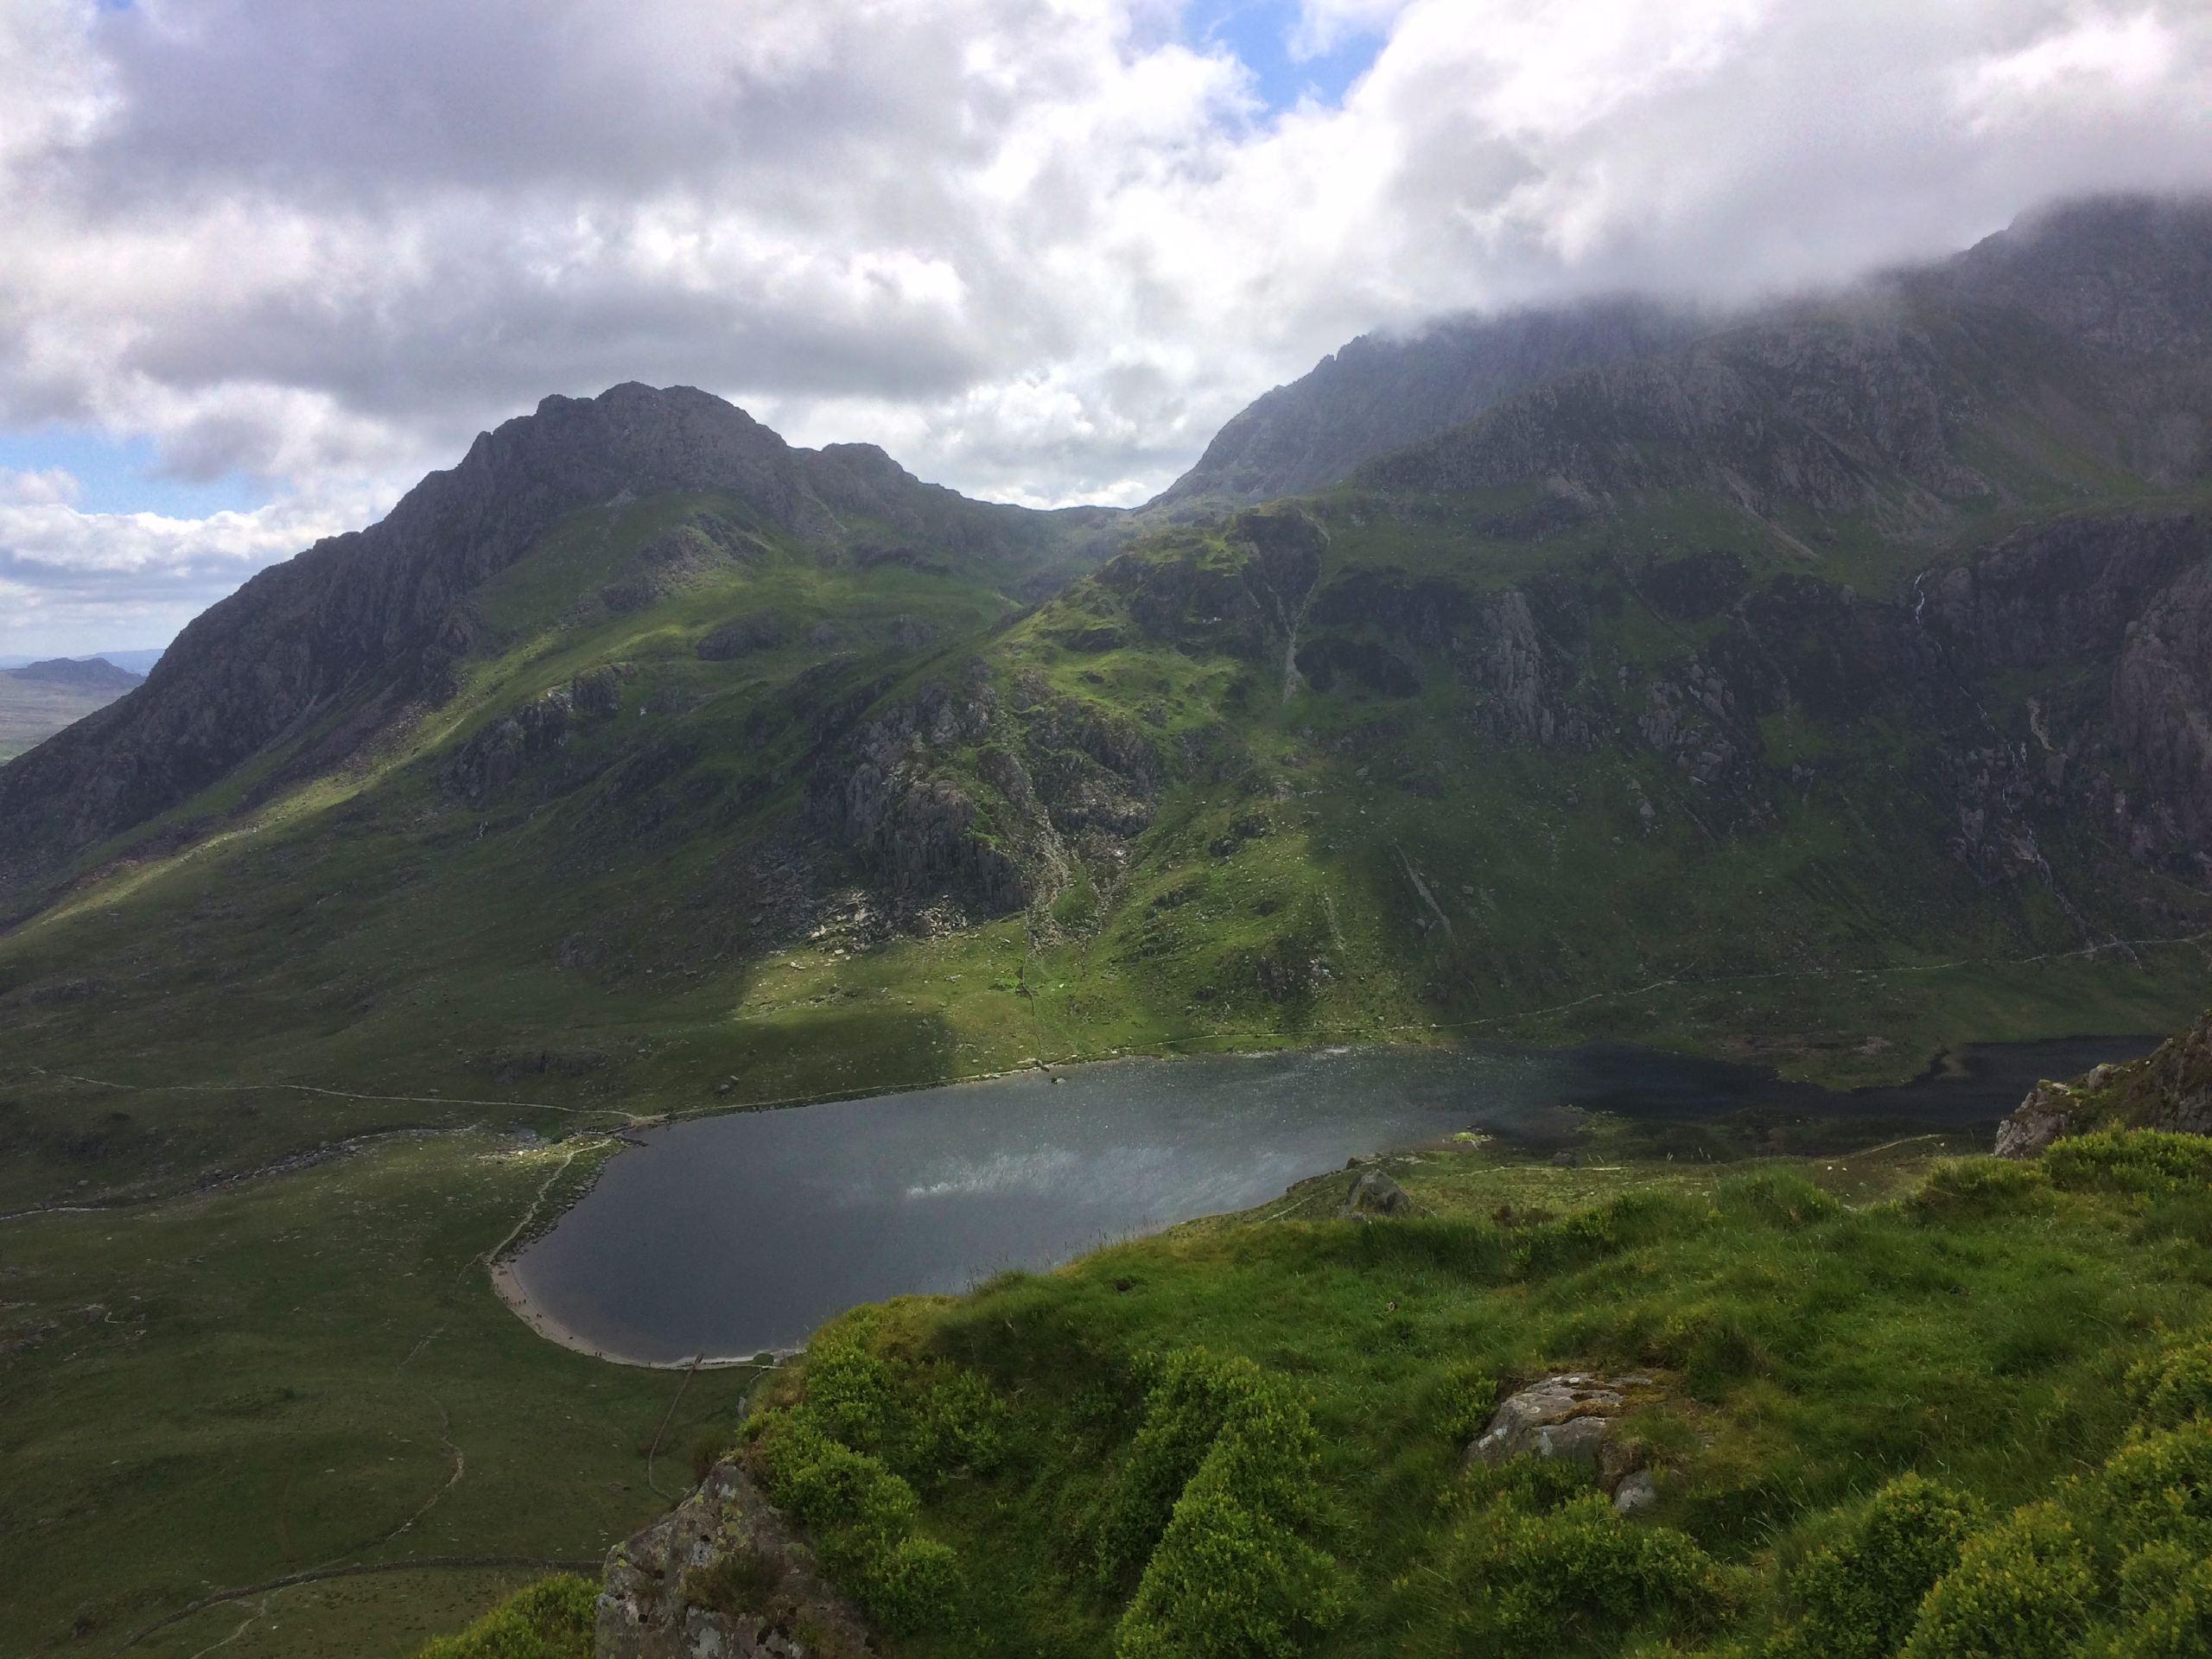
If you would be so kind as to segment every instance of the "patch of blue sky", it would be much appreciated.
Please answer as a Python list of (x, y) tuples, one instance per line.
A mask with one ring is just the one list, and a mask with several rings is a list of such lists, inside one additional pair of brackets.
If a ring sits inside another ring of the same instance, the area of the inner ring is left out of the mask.
[(1185, 36), (1196, 45), (1221, 45), (1234, 54), (1252, 74), (1255, 92), (1271, 116), (1288, 111), (1307, 98), (1324, 106), (1339, 105), (1346, 92), (1373, 62), (1382, 41), (1379, 33), (1355, 30), (1340, 35), (1325, 54), (1301, 57), (1294, 52), (1301, 11), (1298, 0), (1189, 0), (1183, 15)]
[(175, 518), (200, 518), (222, 510), (249, 511), (267, 502), (268, 490), (232, 475), (204, 481), (183, 480), (162, 472), (152, 442), (143, 437), (118, 438), (91, 429), (52, 425), (26, 432), (0, 434), (0, 468), (35, 474), (60, 468), (76, 479), (81, 492), (72, 505), (86, 512), (152, 512)]

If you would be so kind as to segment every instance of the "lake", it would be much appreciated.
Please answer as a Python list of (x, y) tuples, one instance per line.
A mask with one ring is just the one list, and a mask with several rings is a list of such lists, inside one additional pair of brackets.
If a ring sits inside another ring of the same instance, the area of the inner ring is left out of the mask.
[(707, 1117), (643, 1132), (644, 1145), (613, 1158), (589, 1193), (509, 1266), (507, 1277), (548, 1334), (611, 1357), (655, 1364), (795, 1348), (825, 1319), (857, 1304), (907, 1293), (959, 1291), (1001, 1269), (1052, 1267), (1103, 1243), (1260, 1203), (1359, 1154), (1409, 1147), (1472, 1128), (1542, 1141), (1570, 1132), (1575, 1107), (1656, 1120), (1698, 1121), (1750, 1111), (1892, 1122), (1902, 1130), (1992, 1128), (2036, 1081), (2149, 1052), (2150, 1039), (2083, 1039), (1971, 1049), (1932, 1076), (1897, 1087), (1837, 1094), (1746, 1067), (1607, 1046), (1563, 1051), (1344, 1049), (1268, 1055), (1123, 1060), (811, 1106)]

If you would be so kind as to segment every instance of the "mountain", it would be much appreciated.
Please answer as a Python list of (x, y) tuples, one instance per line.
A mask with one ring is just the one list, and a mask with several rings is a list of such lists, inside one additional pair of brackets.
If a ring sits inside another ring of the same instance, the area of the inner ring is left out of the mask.
[(1150, 505), (1156, 508), (1186, 508), (1198, 504), (1244, 505), (1325, 488), (1343, 481), (1360, 462), (1432, 436), (1474, 417), (1513, 393), (1579, 369), (1623, 363), (1682, 345), (1706, 327), (1697, 315), (1630, 296), (1560, 308), (1528, 309), (1496, 316), (1443, 319), (1409, 334), (1361, 335), (1298, 380), (1266, 393), (1223, 427), (1195, 465)]
[(1065, 546), (1114, 517), (1082, 509), (1052, 515), (974, 502), (916, 480), (871, 445), (797, 450), (730, 405), (700, 391), (624, 385), (589, 401), (557, 398), (480, 438), (458, 467), (425, 479), (372, 529), (328, 539), (259, 575), (189, 626), (154, 668), (149, 696), (109, 711), (0, 777), (0, 900), (61, 868), (73, 852), (165, 813), (276, 741), (290, 742), (286, 776), (331, 768), (409, 712), (448, 702), (478, 636), (469, 601), (561, 518), (587, 507), (687, 491), (725, 493), (741, 504), (734, 520), (681, 527), (642, 555), (641, 567), (595, 597), (605, 609), (636, 608), (710, 564), (740, 565), (763, 547), (763, 532), (820, 541), (863, 562), (913, 561), (913, 543), (1012, 591), (1050, 584)]
[(81, 659), (57, 658), (37, 661), (3, 671), (16, 680), (54, 685), (84, 691), (119, 695), (142, 683), (144, 676), (119, 667), (101, 658)]
[[(969, 1076), (1041, 1058), (1392, 1038), (1643, 1041), (1762, 1060), (1837, 1083), (1901, 1074), (1960, 1040), (2169, 1028), (2202, 1002), (2200, 940), (2212, 926), (2212, 358), (2201, 328), (2212, 212), (2197, 203), (2099, 201), (2038, 217), (1954, 259), (1546, 379), (1309, 496), (1160, 519), (984, 506), (916, 482), (875, 449), (800, 450), (704, 393), (628, 386), (509, 423), (372, 527), (269, 571), (186, 632), (138, 691), (0, 771), (0, 881), (20, 921), (0, 937), (0, 1011), (24, 1065), (207, 1084), (98, 1143), (106, 1179), (163, 1179), (394, 1119), (444, 1122), (492, 1089), (654, 1111), (785, 1099)], [(9, 1130), (25, 1184), (90, 1156), (60, 1085), (27, 1091)], [(231, 1112), (216, 1085), (242, 1079), (327, 1089), (307, 1115)]]

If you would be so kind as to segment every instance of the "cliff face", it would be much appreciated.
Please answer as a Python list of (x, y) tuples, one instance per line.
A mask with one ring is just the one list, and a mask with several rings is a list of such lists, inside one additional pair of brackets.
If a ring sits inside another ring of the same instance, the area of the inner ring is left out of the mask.
[(722, 399), (688, 388), (661, 390), (628, 384), (590, 399), (547, 398), (536, 411), (480, 436), (457, 467), (426, 477), (375, 527), (328, 539), (257, 576), (192, 623), (156, 667), (143, 693), (101, 712), (0, 771), (0, 906), (63, 866), (77, 851), (168, 810), (267, 747), (343, 706), (350, 713), (316, 760), (333, 764), (409, 705), (440, 701), (474, 639), (465, 600), (565, 514), (617, 498), (708, 489), (740, 496), (766, 523), (794, 533), (836, 538), (846, 517), (861, 516), (931, 546), (1002, 562), (1015, 586), (1079, 518), (976, 503), (914, 480), (871, 445), (799, 451)]

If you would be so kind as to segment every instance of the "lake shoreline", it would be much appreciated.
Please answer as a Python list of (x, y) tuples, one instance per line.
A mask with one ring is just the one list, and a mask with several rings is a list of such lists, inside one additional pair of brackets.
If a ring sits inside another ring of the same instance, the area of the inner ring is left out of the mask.
[(758, 1366), (760, 1353), (768, 1353), (779, 1363), (797, 1351), (763, 1350), (746, 1356), (703, 1356), (696, 1359), (652, 1360), (609, 1351), (564, 1324), (532, 1298), (516, 1271), (512, 1259), (504, 1259), (491, 1265), (490, 1275), (494, 1293), (508, 1309), (536, 1334), (556, 1345), (594, 1360), (633, 1369), (676, 1372)]

